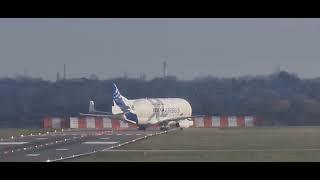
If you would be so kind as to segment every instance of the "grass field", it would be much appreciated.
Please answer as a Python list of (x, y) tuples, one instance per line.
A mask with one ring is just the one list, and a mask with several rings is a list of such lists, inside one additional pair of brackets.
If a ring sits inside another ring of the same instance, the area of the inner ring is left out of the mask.
[(219, 129), (211, 128), (207, 129), (201, 128), (193, 128), (175, 131), (158, 136), (156, 136), (121, 147), (108, 152), (101, 152), (91, 155), (69, 160), (67, 161), (102, 161), (106, 162), (111, 161), (176, 161), (180, 162), (185, 161), (253, 161), (257, 162), (264, 161), (320, 161), (320, 127), (256, 127), (254, 128), (241, 128)]
[(44, 133), (48, 131), (52, 131), (52, 130), (31, 128), (24, 129), (14, 128), (0, 128), (0, 138), (8, 138), (12, 136), (29, 135), (31, 133), (35, 134), (36, 133)]

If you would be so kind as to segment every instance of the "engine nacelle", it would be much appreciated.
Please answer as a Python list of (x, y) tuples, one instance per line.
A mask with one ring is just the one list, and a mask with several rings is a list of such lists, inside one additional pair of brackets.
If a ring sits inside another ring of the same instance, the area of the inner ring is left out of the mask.
[[(192, 126), (193, 126), (193, 121), (186, 119), (185, 120), (181, 120), (177, 122), (176, 121), (172, 121), (168, 122), (168, 126), (171, 127), (175, 127), (188, 128)], [(177, 125), (178, 122), (178, 127)]]
[(184, 128), (188, 128), (192, 126), (193, 126), (193, 121), (191, 121), (186, 119), (184, 120), (180, 120), (179, 123), (180, 127)]
[(169, 123), (168, 121), (168, 126), (171, 127), (175, 126), (176, 124), (176, 122), (174, 121), (170, 121)]

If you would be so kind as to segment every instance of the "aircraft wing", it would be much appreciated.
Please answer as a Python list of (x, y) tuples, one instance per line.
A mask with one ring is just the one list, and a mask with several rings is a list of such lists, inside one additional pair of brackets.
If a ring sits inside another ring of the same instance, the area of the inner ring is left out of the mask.
[(95, 110), (90, 112), (95, 113), (97, 113), (103, 115), (114, 115), (110, 112), (100, 111)]
[(116, 116), (117, 115), (109, 114), (99, 114), (85, 113), (79, 113), (80, 115), (85, 116), (101, 117), (115, 118)]
[(106, 117), (112, 119), (117, 119), (122, 121), (129, 122), (135, 124), (137, 123), (134, 121), (133, 121), (126, 119), (124, 113), (118, 114), (100, 114), (84, 113), (80, 113), (80, 115), (84, 116), (99, 117)]
[(89, 113), (102, 114), (112, 115), (112, 113), (111, 112), (99, 111), (95, 109), (94, 101), (90, 100), (92, 101), (89, 101)]
[(159, 123), (166, 122), (174, 121), (178, 121), (192, 118), (199, 117), (204, 117), (204, 115), (197, 115), (195, 116), (183, 117), (173, 118), (165, 119), (160, 121)]

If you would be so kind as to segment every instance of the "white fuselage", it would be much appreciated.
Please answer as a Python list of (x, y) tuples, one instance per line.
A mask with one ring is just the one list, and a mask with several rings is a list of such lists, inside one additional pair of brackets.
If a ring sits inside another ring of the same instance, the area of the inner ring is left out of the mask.
[[(186, 100), (177, 98), (144, 98), (146, 99), (141, 99), (129, 100), (130, 107), (132, 110), (132, 112), (136, 114), (138, 118), (138, 124), (143, 125), (151, 124), (155, 124), (167, 119), (171, 119), (185, 117), (190, 117), (192, 113), (192, 110), (191, 106)], [(112, 112), (113, 114), (117, 114), (121, 112), (120, 108), (117, 106), (112, 106)]]

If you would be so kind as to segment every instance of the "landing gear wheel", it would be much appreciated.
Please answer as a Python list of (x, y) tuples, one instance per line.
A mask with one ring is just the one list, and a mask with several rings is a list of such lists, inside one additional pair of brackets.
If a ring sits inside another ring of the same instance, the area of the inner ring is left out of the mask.
[(180, 127), (180, 124), (178, 123), (176, 123), (176, 127)]
[(169, 129), (166, 127), (160, 127), (160, 131), (167, 131)]

